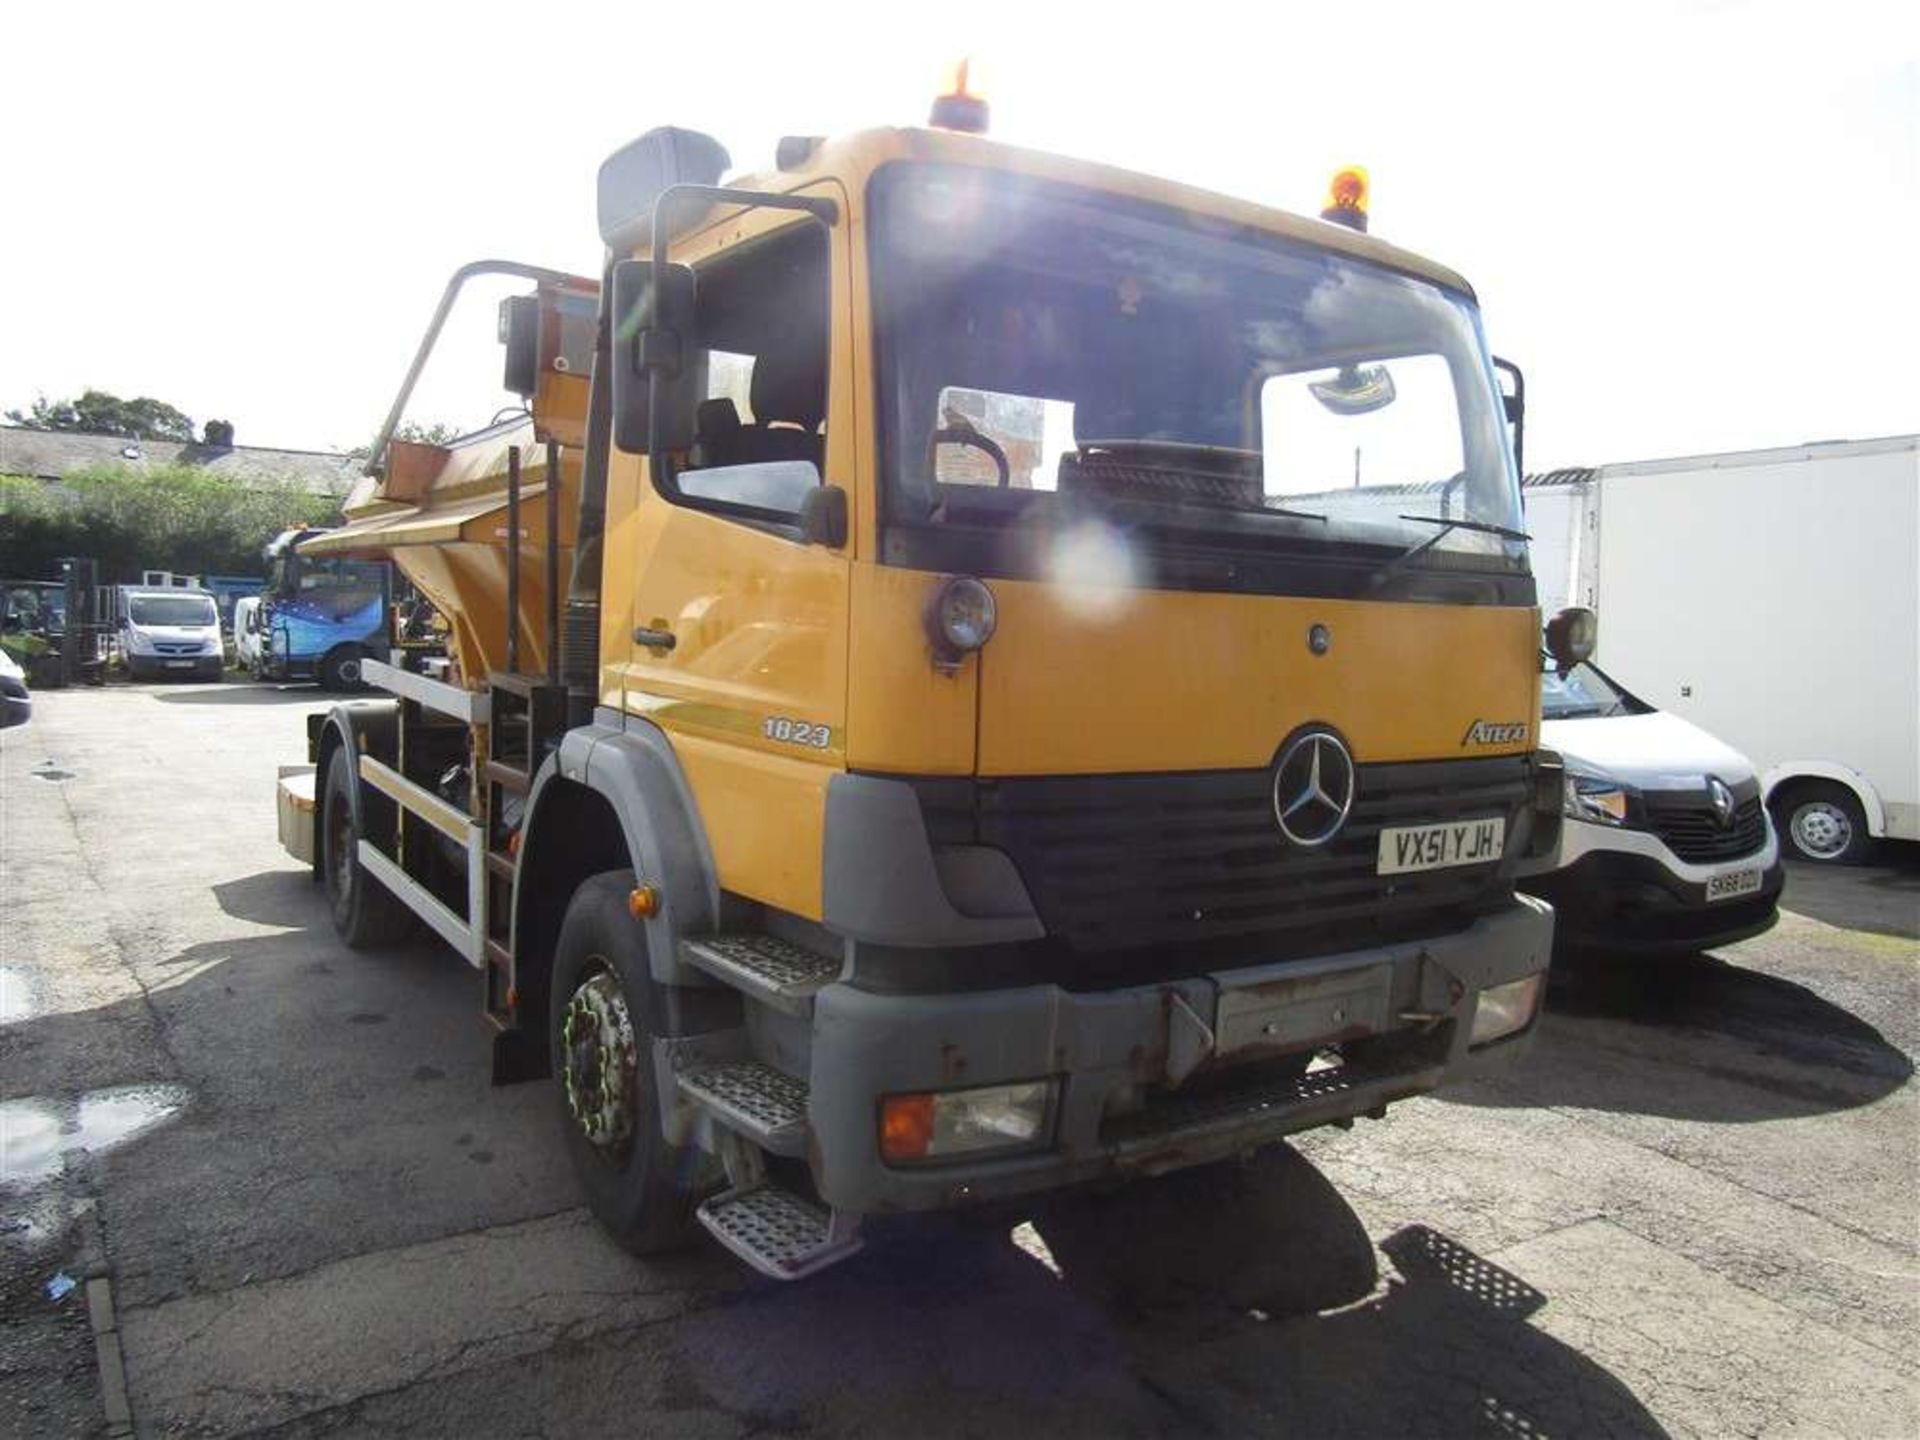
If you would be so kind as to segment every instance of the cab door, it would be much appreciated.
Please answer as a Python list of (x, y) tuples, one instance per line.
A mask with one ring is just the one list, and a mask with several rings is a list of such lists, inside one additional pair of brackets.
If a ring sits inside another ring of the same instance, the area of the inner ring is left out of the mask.
[[(798, 532), (799, 509), (810, 491), (835, 483), (852, 499), (855, 455), (849, 333), (849, 260), (845, 232), (786, 212), (751, 212), (682, 243), (698, 276), (701, 336), (708, 376), (696, 447), (668, 487), (651, 484), (642, 461), (619, 467), (630, 495), (610, 494), (607, 599), (615, 602), (615, 564), (632, 563), (624, 658), (609, 667), (605, 699), (668, 730), (696, 797), (723, 888), (813, 918), (820, 914), (821, 835), (827, 779), (845, 763), (849, 549), (806, 542)], [(841, 201), (837, 185), (812, 187)]]

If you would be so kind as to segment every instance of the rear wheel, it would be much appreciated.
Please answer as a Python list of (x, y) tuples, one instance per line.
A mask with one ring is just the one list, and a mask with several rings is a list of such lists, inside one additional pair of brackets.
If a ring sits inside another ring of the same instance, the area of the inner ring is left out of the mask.
[(1863, 809), (1855, 795), (1846, 787), (1833, 782), (1808, 781), (1789, 787), (1774, 803), (1776, 827), (1790, 854), (1802, 860), (1831, 864), (1861, 864), (1866, 860), (1872, 843)]
[(642, 1255), (683, 1247), (696, 1234), (695, 1209), (718, 1186), (718, 1167), (696, 1146), (671, 1144), (662, 1129), (652, 1053), (666, 1003), (651, 975), (643, 932), (627, 908), (635, 877), (623, 869), (594, 875), (575, 892), (563, 921), (554, 956), (549, 1014), (550, 1049), (558, 1077), (560, 1119), (573, 1165), (594, 1215), (623, 1246)]
[(318, 667), (318, 680), (323, 689), (340, 692), (356, 691), (364, 688), (362, 665), (365, 653), (359, 646), (341, 645), (328, 652)]
[(403, 939), (411, 928), (413, 914), (360, 864), (356, 853), (361, 831), (354, 819), (351, 788), (357, 783), (350, 746), (335, 748), (327, 769), (321, 819), (323, 877), (336, 931), (349, 947), (360, 950), (383, 948)]

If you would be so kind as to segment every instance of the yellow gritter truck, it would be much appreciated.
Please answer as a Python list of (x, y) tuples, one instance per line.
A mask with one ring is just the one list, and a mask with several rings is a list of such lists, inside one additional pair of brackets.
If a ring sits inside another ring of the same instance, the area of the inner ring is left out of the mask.
[[(481, 972), (499, 1081), (548, 1077), (586, 1199), (613, 1235), (644, 1254), (706, 1230), (763, 1273), (792, 1280), (853, 1253), (863, 1215), (953, 1206), (1230, 1157), (1307, 1127), (1344, 1123), (1512, 1058), (1531, 1033), (1551, 945), (1551, 912), (1513, 890), (1515, 863), (1554, 846), (1563, 779), (1537, 747), (1540, 634), (1505, 393), (1463, 279), (1365, 233), (1365, 178), (1347, 171), (1318, 219), (989, 140), (980, 102), (957, 92), (926, 127), (782, 141), (773, 171), (724, 183), (726, 151), (694, 131), (656, 129), (608, 158), (599, 175), (600, 277), (480, 261), (449, 285), (342, 528), (308, 542), (312, 552), (391, 558), (448, 621), (449, 656), (426, 672), (368, 663), (372, 698), (314, 717), (308, 761), (281, 781), (282, 838), (313, 865), (347, 944), (376, 946), (424, 922)], [(526, 409), (446, 448), (387, 440), (463, 282), (504, 272), (527, 286), (501, 307), (507, 385)], [(1584, 614), (1551, 627), (1562, 652), (1592, 643)]]

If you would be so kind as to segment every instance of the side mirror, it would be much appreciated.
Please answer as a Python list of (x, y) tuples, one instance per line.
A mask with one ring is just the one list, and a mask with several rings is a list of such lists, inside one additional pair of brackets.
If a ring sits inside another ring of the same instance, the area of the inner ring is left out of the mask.
[(497, 335), (504, 349), (503, 389), (530, 400), (537, 390), (539, 371), (539, 303), (537, 295), (514, 295), (500, 301)]
[(807, 492), (800, 505), (798, 522), (802, 537), (808, 544), (817, 544), (837, 549), (845, 545), (849, 531), (848, 500), (845, 490), (836, 485), (823, 484)]
[(701, 366), (696, 362), (701, 348), (697, 332), (695, 274), (689, 266), (668, 263), (657, 275), (650, 261), (626, 260), (614, 266), (612, 301), (611, 396), (615, 445), (624, 452), (637, 454), (688, 449), (693, 443)]
[(1503, 390), (1501, 395), (1505, 418), (1511, 426), (1516, 468), (1524, 478), (1524, 438), (1526, 403), (1524, 374), (1516, 363), (1495, 356), (1491, 360), (1496, 369), (1512, 381), (1512, 390)]

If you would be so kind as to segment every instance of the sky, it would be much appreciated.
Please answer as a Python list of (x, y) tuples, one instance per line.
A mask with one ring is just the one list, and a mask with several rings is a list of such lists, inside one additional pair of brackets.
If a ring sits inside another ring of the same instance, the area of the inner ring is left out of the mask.
[[(1527, 469), (1920, 431), (1920, 5), (1909, 3), (1425, 4), (940, 5), (428, 4), (230, 5), (174, 2), (15, 7), (7, 22), (6, 197), (0, 204), (0, 411), (93, 388), (168, 400), (198, 420), (229, 419), (241, 444), (344, 449), (376, 431), (449, 272), (467, 259), (495, 255), (596, 275), (593, 175), (609, 150), (658, 123), (691, 126), (722, 138), (742, 171), (769, 168), (777, 137), (922, 122), (944, 71), (967, 54), (999, 139), (1155, 173), (1303, 213), (1316, 213), (1333, 169), (1357, 161), (1372, 171), (1374, 233), (1453, 266), (1477, 287), (1492, 347), (1527, 369)], [(465, 306), (414, 414), (479, 423), (508, 396), (472, 389), (474, 371), (498, 374), (491, 295)]]

